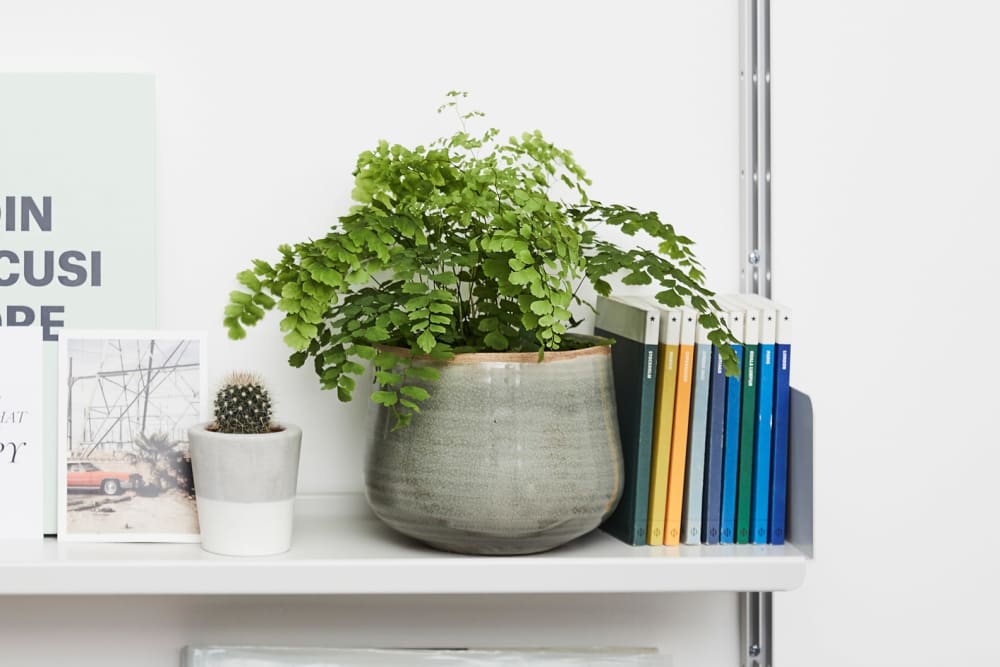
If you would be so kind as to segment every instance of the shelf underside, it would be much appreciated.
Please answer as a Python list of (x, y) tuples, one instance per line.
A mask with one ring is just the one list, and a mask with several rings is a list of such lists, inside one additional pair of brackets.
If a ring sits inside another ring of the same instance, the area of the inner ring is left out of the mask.
[(360, 495), (346, 494), (298, 499), (293, 546), (285, 555), (263, 558), (224, 557), (206, 553), (196, 544), (140, 544), (60, 542), (52, 537), (37, 541), (0, 542), (0, 595), (23, 595), (333, 594), (455, 594), (656, 592), (679, 591), (776, 591), (797, 588), (804, 579), (807, 557), (792, 544), (779, 546), (745, 545), (658, 547), (630, 547), (598, 530), (552, 552), (532, 556), (502, 557), (463, 556), (435, 551), (395, 533), (372, 516)]

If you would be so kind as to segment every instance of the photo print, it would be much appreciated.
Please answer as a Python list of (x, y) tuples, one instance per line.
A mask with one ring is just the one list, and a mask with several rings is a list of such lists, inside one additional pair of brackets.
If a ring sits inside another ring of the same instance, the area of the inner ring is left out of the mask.
[(90, 332), (66, 330), (60, 335), (59, 540), (134, 542), (197, 542), (199, 531), (187, 432), (188, 427), (204, 420), (207, 414), (207, 383), (204, 335), (161, 332)]

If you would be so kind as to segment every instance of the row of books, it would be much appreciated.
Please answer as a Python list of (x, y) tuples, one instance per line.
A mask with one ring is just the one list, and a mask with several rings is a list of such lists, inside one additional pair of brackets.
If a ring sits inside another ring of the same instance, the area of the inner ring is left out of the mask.
[(738, 344), (731, 345), (739, 361), (739, 376), (727, 376), (718, 347), (712, 344), (694, 309), (663, 307), (651, 297), (598, 297), (595, 334), (616, 340), (612, 354), (619, 425), (625, 463), (625, 487), (621, 503), (602, 527), (612, 535), (632, 545), (721, 544), (784, 544), (785, 535), (789, 410), (791, 314), (789, 309), (760, 296), (743, 294), (716, 297), (721, 310), (716, 315), (733, 332)]

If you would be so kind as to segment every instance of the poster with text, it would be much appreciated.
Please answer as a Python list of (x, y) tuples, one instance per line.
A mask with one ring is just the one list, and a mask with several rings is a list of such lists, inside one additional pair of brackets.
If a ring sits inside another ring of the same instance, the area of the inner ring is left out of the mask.
[(0, 329), (0, 539), (41, 539), (43, 534), (42, 521), (42, 422), (42, 341), (35, 328)]
[[(5, 103), (0, 106), (0, 329), (31, 328), (44, 342), (44, 415), (57, 415), (57, 340), (63, 327), (148, 329), (155, 327), (155, 128), (153, 76), (142, 74), (0, 74), (0, 90)], [(57, 420), (47, 417), (43, 424), (45, 531), (52, 534), (56, 528)]]

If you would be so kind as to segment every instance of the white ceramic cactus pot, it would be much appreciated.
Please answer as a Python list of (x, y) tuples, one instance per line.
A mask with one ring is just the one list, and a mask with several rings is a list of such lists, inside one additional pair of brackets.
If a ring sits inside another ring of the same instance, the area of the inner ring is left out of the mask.
[(202, 548), (213, 553), (238, 556), (261, 556), (282, 553), (290, 549), (301, 440), (301, 428), (288, 424), (281, 425), (281, 430), (262, 434), (227, 434), (209, 430), (205, 422), (189, 429), (190, 446), (201, 535)]

